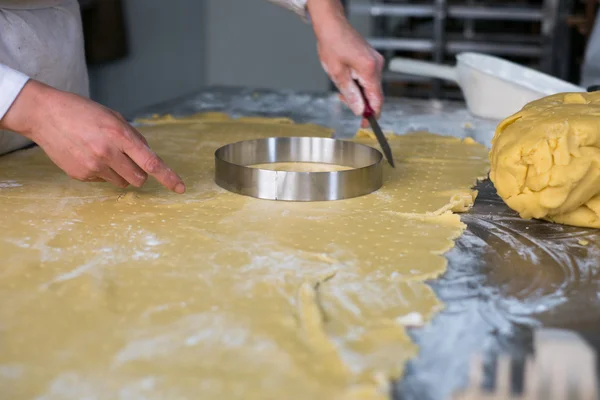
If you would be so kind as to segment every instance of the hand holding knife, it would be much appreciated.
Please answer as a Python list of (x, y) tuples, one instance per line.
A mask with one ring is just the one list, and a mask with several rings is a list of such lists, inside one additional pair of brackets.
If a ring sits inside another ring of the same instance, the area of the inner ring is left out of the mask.
[(363, 88), (357, 80), (354, 81), (359, 88), (364, 101), (365, 107), (363, 112), (363, 116), (369, 123), (389, 164), (395, 169), (395, 165), (391, 149), (387, 140), (376, 119), (374, 111), (370, 105), (366, 95)]

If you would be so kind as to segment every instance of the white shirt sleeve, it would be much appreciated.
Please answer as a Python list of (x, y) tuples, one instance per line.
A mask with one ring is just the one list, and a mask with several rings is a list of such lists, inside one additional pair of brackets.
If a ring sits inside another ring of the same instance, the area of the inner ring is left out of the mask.
[(26, 83), (29, 79), (28, 76), (20, 72), (10, 68), (5, 65), (0, 63), (0, 120), (2, 119), (17, 97)]
[(307, 22), (309, 18), (306, 6), (307, 4), (307, 0), (268, 0), (275, 4), (279, 5), (292, 11), (301, 17)]

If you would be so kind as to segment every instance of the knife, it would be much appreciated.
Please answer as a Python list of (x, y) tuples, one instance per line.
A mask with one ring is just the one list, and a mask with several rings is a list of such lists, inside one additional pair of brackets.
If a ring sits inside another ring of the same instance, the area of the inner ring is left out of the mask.
[(355, 82), (359, 88), (365, 105), (363, 113), (363, 118), (367, 119), (378, 141), (389, 164), (395, 169), (394, 161), (391, 149), (388, 142), (375, 117), (375, 113), (370, 105), (363, 88), (356, 79)]

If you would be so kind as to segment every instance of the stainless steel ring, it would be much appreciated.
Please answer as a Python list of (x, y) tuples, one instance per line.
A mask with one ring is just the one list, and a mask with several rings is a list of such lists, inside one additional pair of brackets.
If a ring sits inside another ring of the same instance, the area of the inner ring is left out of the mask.
[[(221, 147), (215, 153), (215, 181), (220, 187), (239, 194), (262, 199), (290, 201), (324, 201), (345, 199), (366, 195), (379, 189), (382, 184), (382, 154), (372, 147), (348, 141), (326, 138), (304, 137), (279, 137), (238, 142)], [(332, 172), (300, 172), (276, 171), (249, 167), (253, 165), (279, 162), (297, 162), (335, 164), (352, 168), (348, 170)]]

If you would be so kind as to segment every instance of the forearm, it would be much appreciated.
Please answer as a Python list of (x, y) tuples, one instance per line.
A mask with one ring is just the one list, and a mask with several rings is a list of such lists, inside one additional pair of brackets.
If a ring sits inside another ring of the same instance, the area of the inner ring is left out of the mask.
[(344, 9), (342, 4), (340, 0), (306, 0), (306, 7), (311, 16), (311, 19), (315, 20), (326, 19), (334, 19), (335, 21), (344, 20), (346, 19)]
[[(318, 40), (327, 35), (336, 35), (336, 31), (339, 31), (339, 26), (346, 26), (348, 23), (341, 0), (307, 0), (307, 10), (311, 20), (314, 31)], [(341, 40), (344, 38), (337, 38)]]
[(4, 124), (4, 118), (8, 111), (11, 107), (27, 82), (30, 78), (25, 75), (0, 63), (0, 128), (8, 128)]
[[(285, 8), (294, 12), (306, 20), (317, 21), (317, 25), (327, 25), (327, 19), (329, 22), (342, 21), (346, 20), (343, 6), (340, 0), (269, 0), (270, 2)], [(320, 29), (316, 25), (315, 30)]]

